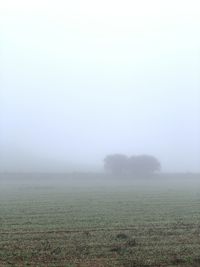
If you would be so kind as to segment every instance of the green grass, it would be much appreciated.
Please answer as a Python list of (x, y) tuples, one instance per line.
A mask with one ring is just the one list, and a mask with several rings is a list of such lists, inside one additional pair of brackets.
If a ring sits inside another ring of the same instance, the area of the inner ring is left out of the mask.
[(79, 266), (83, 267), (112, 266), (122, 266), (126, 267), (145, 266), (200, 266), (200, 182), (182, 184), (180, 180), (179, 183), (166, 183), (152, 182), (132, 183), (124, 185), (117, 185), (81, 187), (65, 185), (41, 185), (21, 184), (10, 186), (2, 185), (0, 191), (0, 266), (36, 266), (40, 267), (44, 266), (69, 267)]

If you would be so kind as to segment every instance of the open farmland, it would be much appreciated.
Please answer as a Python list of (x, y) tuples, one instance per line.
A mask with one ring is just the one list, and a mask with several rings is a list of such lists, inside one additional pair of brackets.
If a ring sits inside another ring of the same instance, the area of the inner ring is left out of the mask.
[(118, 266), (130, 267), (141, 266), (200, 266), (200, 181), (200, 177), (178, 176), (162, 177), (148, 180), (126, 181), (125, 182), (109, 180), (101, 181), (102, 177), (95, 177), (93, 181), (84, 182), (85, 177), (73, 177), (73, 179), (62, 177), (57, 178), (56, 183), (52, 182), (55, 177), (41, 181), (43, 179), (27, 175), (26, 180), (17, 178), (1, 177), (0, 198), (0, 266), (36, 266), (40, 267), (47, 266), (68, 267), (79, 266), (83, 267)]

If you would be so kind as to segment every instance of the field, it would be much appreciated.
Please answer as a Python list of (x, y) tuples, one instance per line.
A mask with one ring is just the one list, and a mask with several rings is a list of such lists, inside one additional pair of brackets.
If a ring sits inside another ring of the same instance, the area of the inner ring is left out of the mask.
[(32, 175), (27, 175), (12, 177), (1, 174), (0, 187), (0, 267), (28, 266), (39, 267), (47, 266), (70, 267), (79, 266), (83, 267), (122, 266), (126, 267), (171, 266), (200, 266), (200, 177), (187, 174), (182, 177), (178, 175), (137, 180), (124, 180), (123, 182), (118, 179), (107, 178), (103, 181), (102, 176), (88, 177), (75, 175), (71, 177), (63, 175), (56, 175), (36, 177)]

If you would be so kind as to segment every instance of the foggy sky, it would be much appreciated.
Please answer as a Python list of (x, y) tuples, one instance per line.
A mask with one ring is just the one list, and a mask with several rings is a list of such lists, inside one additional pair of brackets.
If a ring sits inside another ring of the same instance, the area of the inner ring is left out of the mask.
[(27, 168), (27, 161), (31, 161), (36, 169), (41, 167), (35, 162), (45, 163), (45, 168), (53, 164), (62, 169), (67, 163), (100, 166), (105, 155), (110, 153), (141, 154), (151, 154), (159, 158), (165, 171), (200, 171), (200, 34), (200, 4), (198, 0), (138, 1), (127, 0), (123, 1), (109, 0), (95, 1), (89, 0), (57, 1), (38, 0), (34, 1), (3, 1), (0, 13), (0, 126), (1, 170), (18, 165), (20, 170)]

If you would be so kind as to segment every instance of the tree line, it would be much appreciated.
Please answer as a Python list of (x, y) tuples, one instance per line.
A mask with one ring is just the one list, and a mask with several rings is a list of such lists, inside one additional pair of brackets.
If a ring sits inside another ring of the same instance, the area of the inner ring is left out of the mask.
[(157, 158), (151, 155), (136, 155), (128, 157), (128, 156), (121, 154), (110, 154), (112, 155), (107, 155), (104, 160), (104, 167), (105, 171), (115, 174), (148, 174), (160, 171), (161, 167), (161, 164)]

